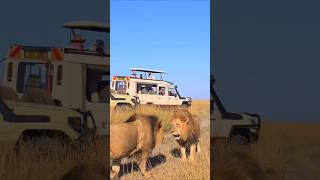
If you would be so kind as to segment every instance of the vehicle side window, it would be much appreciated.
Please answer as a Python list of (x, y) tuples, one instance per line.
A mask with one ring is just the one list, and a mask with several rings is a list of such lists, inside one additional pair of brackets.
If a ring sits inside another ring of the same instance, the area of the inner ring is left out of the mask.
[[(27, 88), (30, 87), (36, 88), (40, 88), (48, 90), (49, 84), (49, 82), (52, 83), (52, 70), (50, 74), (49, 71), (48, 64), (42, 63), (22, 62), (20, 62), (18, 68), (17, 87), (17, 91), (20, 93), (24, 93)], [(50, 67), (53, 68), (53, 66)]]
[(155, 84), (146, 84), (138, 83), (137, 86), (137, 93), (140, 94), (146, 94), (153, 95), (157, 95), (157, 85)]
[(108, 72), (104, 69), (107, 69), (103, 66), (91, 66), (91, 65), (86, 67), (86, 96), (88, 101), (96, 103), (105, 103), (109, 102), (110, 98), (109, 93), (110, 95), (110, 82), (108, 79)]
[(174, 88), (169, 88), (168, 91), (168, 95), (171, 96), (177, 96), (177, 94)]
[(159, 86), (159, 90), (158, 93), (159, 91), (158, 95), (164, 96), (165, 94), (165, 87), (161, 86)]

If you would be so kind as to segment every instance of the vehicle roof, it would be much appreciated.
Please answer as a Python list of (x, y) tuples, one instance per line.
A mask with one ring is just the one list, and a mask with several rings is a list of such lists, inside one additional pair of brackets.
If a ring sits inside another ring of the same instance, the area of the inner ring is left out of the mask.
[(109, 33), (110, 31), (110, 26), (106, 24), (100, 22), (82, 21), (74, 21), (72, 22), (64, 23), (63, 28), (76, 29), (92, 31), (103, 32)]
[(153, 83), (167, 83), (171, 85), (175, 84), (173, 83), (168, 81), (155, 79), (143, 79), (130, 77), (130, 79), (133, 79), (138, 82), (139, 81), (144, 82), (142, 81)]
[(156, 73), (160, 73), (167, 74), (167, 72), (159, 70), (155, 70), (140, 68), (132, 68), (131, 71), (145, 72)]

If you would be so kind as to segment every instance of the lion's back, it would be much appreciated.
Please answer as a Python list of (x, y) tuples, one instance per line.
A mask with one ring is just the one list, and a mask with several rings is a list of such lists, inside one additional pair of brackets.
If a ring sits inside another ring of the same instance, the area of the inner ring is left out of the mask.
[(118, 158), (128, 156), (138, 149), (149, 150), (153, 150), (154, 139), (154, 135), (152, 129), (152, 123), (146, 116), (138, 115), (132, 115), (126, 122), (120, 123), (111, 124), (110, 129), (110, 154), (111, 158)]

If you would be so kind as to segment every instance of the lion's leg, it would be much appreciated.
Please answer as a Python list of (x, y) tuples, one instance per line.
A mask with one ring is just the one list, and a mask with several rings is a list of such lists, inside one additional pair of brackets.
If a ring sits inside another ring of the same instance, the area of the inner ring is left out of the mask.
[(150, 178), (148, 177), (152, 177), (151, 173), (149, 172), (147, 172), (147, 162), (149, 155), (150, 154), (146, 152), (142, 152), (142, 154), (141, 158), (138, 163), (139, 166), (141, 171), (144, 176)]
[(113, 179), (117, 179), (119, 176), (120, 168), (121, 160), (114, 160), (113, 162), (112, 169), (110, 174), (110, 178)]
[(182, 146), (181, 147), (181, 155), (182, 159), (186, 159), (187, 158), (186, 151), (186, 147)]
[(197, 148), (196, 146), (197, 152), (201, 153), (201, 151), (200, 142), (198, 140), (197, 144)]
[(196, 148), (197, 147), (196, 144), (191, 144), (190, 151), (190, 159), (192, 162), (195, 158)]

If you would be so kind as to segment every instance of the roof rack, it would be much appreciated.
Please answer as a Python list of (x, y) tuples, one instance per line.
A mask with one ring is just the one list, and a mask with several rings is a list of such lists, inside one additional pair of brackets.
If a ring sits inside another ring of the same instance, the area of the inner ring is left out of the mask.
[(142, 68), (132, 68), (131, 71), (146, 72), (152, 73), (156, 73), (169, 74), (167, 72), (159, 70), (144, 69)]
[[(136, 74), (137, 76), (136, 72), (143, 72), (145, 75), (144, 79), (153, 79), (154, 81), (154, 76), (153, 78), (152, 74), (160, 74), (160, 80), (163, 80), (163, 76), (161, 75), (165, 74), (169, 74), (167, 72), (158, 70), (154, 70), (141, 68), (133, 68), (131, 69), (132, 73), (132, 76), (130, 76), (136, 78)], [(141, 78), (141, 73), (140, 76)], [(147, 74), (148, 72), (148, 76)]]
[(97, 22), (85, 21), (76, 21), (72, 22), (64, 23), (63, 28), (68, 28), (74, 30), (72, 29), (86, 30), (90, 31), (103, 32), (110, 33), (110, 26), (106, 24)]

